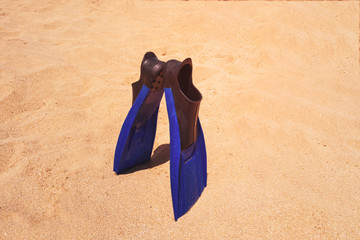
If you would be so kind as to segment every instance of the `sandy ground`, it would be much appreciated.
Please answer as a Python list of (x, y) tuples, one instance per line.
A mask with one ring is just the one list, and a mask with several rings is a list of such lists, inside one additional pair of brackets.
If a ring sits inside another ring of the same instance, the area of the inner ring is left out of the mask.
[[(96, 1), (51, 1), (26, 0), (0, 2), (0, 239), (360, 239), (360, 104), (359, 49), (359, 5), (358, 1), (348, 2), (172, 2)], [(130, 107), (132, 94), (130, 83), (138, 79), (140, 63), (144, 53), (153, 50), (163, 60), (192, 58), (194, 66), (194, 82), (204, 96), (200, 110), (208, 151), (208, 186), (195, 206), (176, 223), (173, 218), (169, 173), (169, 132), (165, 101), (161, 106), (152, 161), (118, 177), (112, 170), (114, 150), (120, 129)]]

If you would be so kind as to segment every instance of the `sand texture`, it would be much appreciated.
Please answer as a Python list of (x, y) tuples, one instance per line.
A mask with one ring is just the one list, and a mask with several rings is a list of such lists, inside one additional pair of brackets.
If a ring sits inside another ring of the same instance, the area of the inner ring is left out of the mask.
[[(360, 239), (360, 87), (359, 64), (359, 5), (358, 1), (336, 2), (150, 2), (98, 0), (62, 1), (34, 0), (12, 1), (1, 0), (0, 5), (0, 239)], [(114, 175), (112, 168), (114, 151), (121, 126), (131, 105), (131, 83), (138, 80), (141, 60), (145, 52), (152, 50), (163, 60), (192, 58), (194, 67), (193, 80), (203, 95), (200, 112), (208, 153), (208, 186), (195, 206), (175, 223), (173, 218), (169, 172), (169, 128), (165, 100), (161, 102), (153, 159), (123, 175)]]

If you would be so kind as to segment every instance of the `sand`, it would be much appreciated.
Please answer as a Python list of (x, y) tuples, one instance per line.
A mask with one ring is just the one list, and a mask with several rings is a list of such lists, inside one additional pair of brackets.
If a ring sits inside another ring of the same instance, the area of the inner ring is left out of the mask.
[[(21, 1), (1, 1), (0, 12), (0, 239), (360, 239), (360, 104), (359, 47), (359, 2), (198, 2), (76, 1), (25, 0)], [(153, 160), (118, 177), (112, 170), (114, 150), (120, 129), (130, 107), (132, 94), (130, 83), (138, 79), (141, 59), (146, 51), (153, 51), (163, 60), (192, 58), (194, 67), (193, 81), (203, 95), (200, 111), (208, 152), (208, 186), (195, 206), (175, 223), (173, 217), (169, 173), (169, 129), (165, 100), (161, 103)]]

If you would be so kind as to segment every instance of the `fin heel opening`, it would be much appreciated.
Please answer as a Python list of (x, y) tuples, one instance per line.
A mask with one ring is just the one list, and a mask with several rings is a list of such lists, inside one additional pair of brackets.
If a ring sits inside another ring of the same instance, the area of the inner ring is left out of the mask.
[(186, 64), (180, 69), (178, 77), (178, 82), (181, 90), (185, 97), (194, 102), (199, 101), (203, 98), (201, 94), (198, 90), (193, 84), (192, 79), (192, 67), (190, 64)]

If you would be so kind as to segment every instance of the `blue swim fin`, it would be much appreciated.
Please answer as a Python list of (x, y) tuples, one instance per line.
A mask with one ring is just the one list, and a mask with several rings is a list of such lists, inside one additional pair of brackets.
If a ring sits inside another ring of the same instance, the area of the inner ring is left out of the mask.
[(163, 69), (165, 63), (157, 59), (156, 55), (151, 52), (147, 52), (144, 57), (141, 66), (141, 73), (139, 81), (132, 84), (133, 92), (133, 104), (122, 126), (115, 151), (114, 162), (114, 171), (119, 174), (137, 165), (150, 160), (156, 132), (157, 118), (160, 102), (164, 92), (163, 85)]
[(201, 94), (192, 83), (192, 62), (189, 58), (181, 62), (173, 60), (167, 62), (164, 70), (166, 103), (170, 125), (170, 172), (172, 199), (175, 220), (185, 214), (195, 203), (199, 198), (207, 184), (207, 163), (206, 150), (203, 132), (198, 115), (200, 103), (202, 98)]

